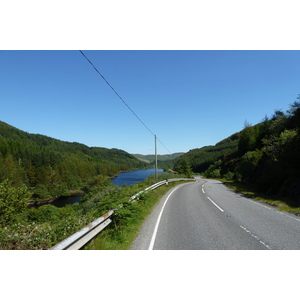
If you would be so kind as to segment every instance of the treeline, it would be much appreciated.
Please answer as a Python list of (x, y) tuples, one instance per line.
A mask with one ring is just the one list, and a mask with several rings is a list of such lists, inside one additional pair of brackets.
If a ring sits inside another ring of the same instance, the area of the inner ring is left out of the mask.
[[(273, 194), (289, 197), (293, 199), (291, 205), (300, 206), (300, 113), (300, 101), (295, 101), (286, 112), (276, 110), (272, 117), (265, 117), (262, 122), (253, 126), (248, 124), (242, 131), (213, 146), (192, 150), (182, 157), (188, 160), (194, 172), (204, 172), (205, 176), (214, 178), (223, 177), (232, 180), (245, 183), (250, 185), (258, 191)], [(296, 99), (300, 100), (300, 96)]]
[(30, 134), (9, 125), (0, 121), (0, 183), (7, 179), (15, 186), (26, 186), (31, 190), (33, 199), (39, 199), (51, 197), (55, 198), (67, 194), (67, 190), (80, 189), (96, 180), (97, 176), (112, 176), (124, 171), (145, 167), (145, 164), (139, 161), (131, 155), (124, 151), (116, 149), (110, 149), (95, 147), (91, 147), (78, 143), (65, 142), (45, 136), (37, 134)]

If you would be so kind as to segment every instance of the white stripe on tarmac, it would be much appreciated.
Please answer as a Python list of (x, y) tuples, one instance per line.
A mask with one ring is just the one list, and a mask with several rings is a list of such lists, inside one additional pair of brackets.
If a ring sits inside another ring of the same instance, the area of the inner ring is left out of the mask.
[(177, 186), (169, 195), (165, 201), (161, 210), (158, 218), (156, 224), (151, 240), (148, 250), (153, 250), (154, 244), (156, 237), (158, 229), (158, 228), (163, 211), (166, 204), (170, 197), (173, 193), (179, 186)]
[(215, 202), (208, 197), (207, 196), (208, 200), (210, 200), (220, 211), (224, 212), (224, 210), (218, 206)]

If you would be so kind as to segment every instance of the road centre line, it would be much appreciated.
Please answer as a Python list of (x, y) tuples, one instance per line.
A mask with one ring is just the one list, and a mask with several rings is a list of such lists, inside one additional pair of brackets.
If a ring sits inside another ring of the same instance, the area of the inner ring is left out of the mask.
[(154, 244), (156, 237), (158, 229), (158, 228), (162, 214), (166, 204), (170, 197), (176, 189), (180, 187), (181, 186), (177, 186), (168, 196), (164, 203), (159, 215), (158, 219), (157, 220), (153, 234), (151, 240), (148, 250), (153, 250)]
[(208, 200), (210, 200), (220, 211), (224, 212), (224, 210), (218, 206), (215, 202), (208, 197), (207, 196)]
[(270, 246), (269, 246), (265, 243), (259, 239), (259, 238), (246, 228), (240, 225), (240, 229), (241, 228), (244, 230), (253, 237), (266, 247), (267, 249), (272, 250)]

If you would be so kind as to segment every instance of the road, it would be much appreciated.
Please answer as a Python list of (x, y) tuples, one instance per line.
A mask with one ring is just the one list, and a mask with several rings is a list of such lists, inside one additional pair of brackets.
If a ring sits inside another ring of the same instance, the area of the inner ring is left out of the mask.
[(197, 182), (184, 184), (177, 186), (168, 192), (154, 209), (144, 224), (131, 249), (136, 250), (222, 250), (269, 250), (300, 249), (300, 218), (286, 212), (281, 212), (270, 206), (241, 196), (233, 192), (217, 180), (204, 179), (197, 177)]

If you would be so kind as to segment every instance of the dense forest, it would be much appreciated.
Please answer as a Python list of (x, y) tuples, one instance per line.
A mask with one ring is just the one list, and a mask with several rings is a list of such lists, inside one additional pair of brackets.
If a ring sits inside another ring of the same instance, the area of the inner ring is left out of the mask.
[(238, 145), (238, 140), (241, 133), (237, 133), (218, 143), (214, 146), (206, 146), (201, 148), (193, 149), (173, 161), (174, 165), (174, 170), (180, 173), (183, 161), (188, 161), (194, 173), (201, 173), (205, 171), (208, 167), (216, 161), (220, 159), (226, 153), (233, 150), (237, 149)]
[(53, 198), (68, 194), (68, 190), (81, 189), (88, 185), (93, 185), (97, 180), (97, 176), (112, 176), (117, 174), (122, 171), (144, 168), (146, 164), (138, 160), (134, 157), (123, 150), (102, 148), (98, 147), (91, 147), (78, 143), (65, 142), (52, 138), (38, 134), (30, 134), (20, 130), (3, 122), (0, 122), (0, 183), (7, 179), (14, 187), (19, 187), (24, 185), (31, 191), (31, 198), (35, 199), (39, 199), (51, 197)]
[(175, 166), (175, 170), (179, 170), (183, 160), (187, 160), (194, 173), (203, 172), (207, 177), (216, 178), (221, 177), (248, 184), (258, 191), (289, 197), (293, 199), (293, 205), (300, 206), (300, 100), (300, 95), (297, 101), (290, 105), (290, 109), (285, 112), (276, 110), (271, 117), (265, 117), (262, 122), (253, 126), (246, 124), (244, 129), (215, 145), (192, 150), (181, 157), (174, 161)]

